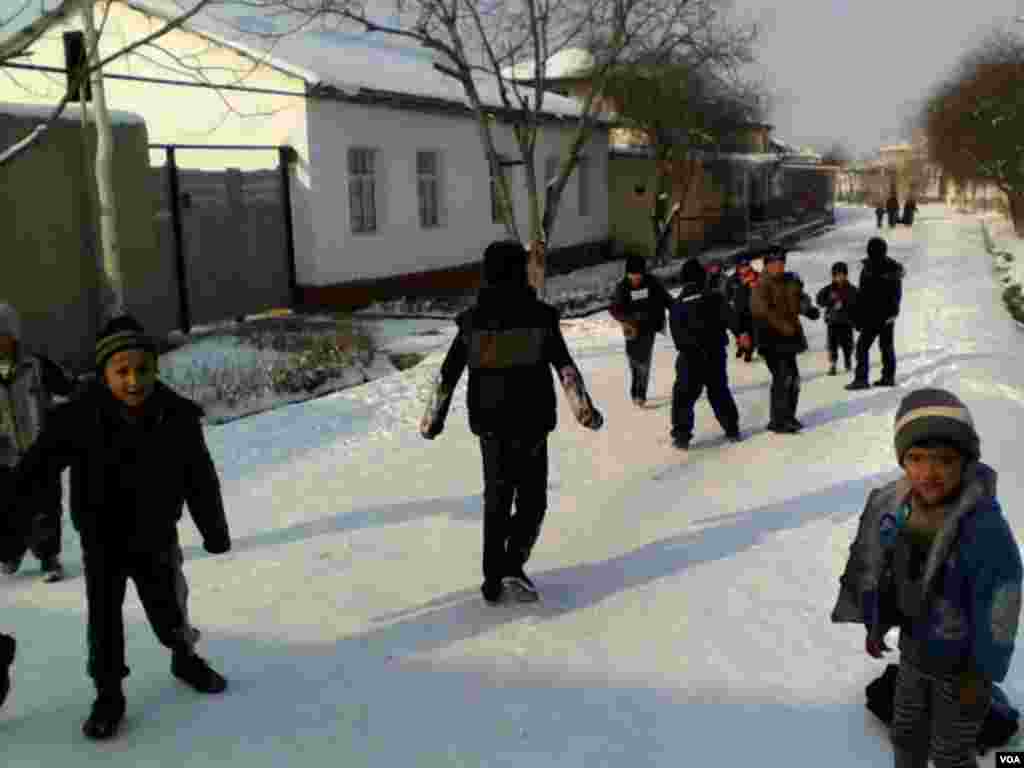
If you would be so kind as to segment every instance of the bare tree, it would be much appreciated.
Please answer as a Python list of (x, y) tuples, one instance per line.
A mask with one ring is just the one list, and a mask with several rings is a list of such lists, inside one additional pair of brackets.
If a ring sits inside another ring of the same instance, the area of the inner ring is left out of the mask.
[(719, 77), (712, 68), (715, 63), (731, 65), (734, 58), (749, 58), (746, 51), (731, 49), (718, 52), (723, 61), (696, 61), (678, 60), (666, 63), (649, 63), (643, 60), (618, 67), (611, 75), (606, 86), (606, 95), (626, 124), (643, 134), (652, 151), (655, 174), (655, 192), (651, 214), (654, 242), (654, 262), (658, 264), (665, 262), (674, 221), (686, 203), (694, 179), (701, 164), (700, 152), (715, 150), (725, 138), (747, 123), (760, 118), (757, 95), (751, 88), (741, 89)]
[[(597, 126), (608, 76), (620, 62), (640, 55), (663, 56), (684, 52), (696, 56), (720, 46), (720, 38), (737, 33), (725, 20), (721, 0), (521, 0), (512, 4), (491, 0), (379, 0), (375, 5), (362, 0), (238, 0), (238, 5), (249, 7), (287, 27), (264, 37), (282, 37), (315, 21), (400, 38), (432, 51), (439, 61), (434, 66), (461, 83), (495, 182), (498, 205), (509, 237), (530, 243), (530, 282), (543, 293), (546, 247), (555, 226), (564, 189), (584, 147)], [(539, 131), (546, 115), (545, 100), (550, 101), (548, 64), (557, 53), (573, 47), (588, 50), (594, 57), (586, 77), (590, 85), (580, 104), (572, 140), (554, 179), (545, 180), (544, 195), (536, 174), (535, 153)], [(523, 166), (528, 213), (525, 238), (516, 218), (509, 181), (497, 149), (495, 129), (499, 124), (510, 128), (520, 155), (512, 161)]]

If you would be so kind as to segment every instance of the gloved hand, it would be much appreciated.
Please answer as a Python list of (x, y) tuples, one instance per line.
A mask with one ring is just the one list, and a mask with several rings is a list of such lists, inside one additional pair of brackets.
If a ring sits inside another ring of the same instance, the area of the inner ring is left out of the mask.
[(227, 553), (231, 548), (231, 542), (230, 537), (226, 536), (223, 538), (207, 539), (203, 541), (203, 546), (206, 552), (215, 555)]
[(425, 414), (420, 423), (420, 435), (426, 439), (432, 440), (442, 433), (444, 426), (443, 422), (432, 425), (428, 416)]
[(874, 658), (878, 659), (882, 658), (885, 653), (891, 650), (886, 644), (883, 637), (876, 640), (870, 634), (866, 637), (865, 644), (865, 649), (868, 654)]

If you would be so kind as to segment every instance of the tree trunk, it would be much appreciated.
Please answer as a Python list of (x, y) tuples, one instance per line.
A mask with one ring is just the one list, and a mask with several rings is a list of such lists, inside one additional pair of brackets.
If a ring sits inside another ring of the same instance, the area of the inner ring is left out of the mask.
[(1007, 192), (1007, 199), (1010, 216), (1017, 237), (1024, 237), (1024, 192), (1018, 191)]
[[(113, 176), (113, 140), (109, 114), (105, 98), (102, 70), (96, 69), (93, 74), (92, 89), (95, 109), (97, 144), (95, 169), (97, 186), (98, 215), (101, 245), (101, 302), (105, 321), (124, 312), (124, 293), (118, 234), (118, 221)], [(90, 64), (95, 67), (99, 62), (98, 39), (93, 19), (94, 3), (86, 2), (80, 7), (87, 49), (90, 53)]]

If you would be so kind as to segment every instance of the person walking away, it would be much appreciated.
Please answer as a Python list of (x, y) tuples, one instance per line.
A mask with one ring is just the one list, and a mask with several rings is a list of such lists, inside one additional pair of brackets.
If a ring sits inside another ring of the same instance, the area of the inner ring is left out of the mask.
[(706, 289), (707, 274), (696, 259), (688, 259), (681, 268), (682, 289), (670, 311), (670, 330), (677, 349), (676, 376), (672, 394), (671, 435), (674, 448), (687, 451), (693, 436), (695, 404), (705, 388), (714, 414), (729, 440), (735, 442), (741, 439), (738, 410), (728, 384), (727, 367), (727, 329), (738, 335), (734, 313), (721, 293)]
[[(0, 303), (0, 498), (11, 497), (11, 483), (18, 463), (42, 432), (56, 396), (69, 397), (76, 391), (76, 380), (46, 356), (29, 352), (23, 342), (20, 315), (10, 303)], [(37, 528), (46, 533), (34, 540), (30, 550), (40, 563), (43, 581), (58, 582), (64, 574), (60, 558), (61, 546), (62, 491), (60, 474), (44, 479), (27, 504), (33, 517), (38, 518)], [(8, 575), (16, 574), (21, 565), (27, 549), (13, 549), (0, 564), (0, 571)]]
[(770, 393), (770, 419), (766, 429), (777, 433), (790, 434), (798, 432), (804, 426), (796, 417), (800, 388), (800, 377), (796, 356), (809, 348), (800, 319), (802, 314), (815, 321), (821, 314), (803, 291), (803, 284), (798, 275), (785, 271), (786, 252), (779, 248), (764, 256), (764, 273), (751, 297), (751, 308), (756, 330), (758, 348), (770, 370), (772, 379)]
[(825, 310), (825, 321), (827, 325), (827, 341), (830, 364), (829, 376), (837, 375), (838, 352), (842, 348), (846, 372), (851, 371), (854, 343), (853, 312), (857, 298), (857, 289), (848, 281), (848, 265), (841, 260), (833, 264), (831, 270), (832, 282), (820, 289), (816, 297), (816, 304)]
[(645, 258), (636, 254), (631, 254), (626, 258), (624, 278), (617, 284), (609, 311), (613, 318), (622, 324), (628, 363), (630, 371), (630, 396), (636, 406), (641, 407), (645, 405), (648, 391), (655, 334), (665, 331), (667, 310), (672, 302), (672, 297), (657, 277), (647, 272)]
[(880, 200), (875, 207), (875, 211), (877, 224), (877, 228), (880, 229), (883, 227), (883, 224), (886, 213), (886, 208)]
[(886, 205), (888, 216), (888, 223), (890, 228), (895, 228), (899, 223), (900, 208), (898, 199), (894, 193), (888, 199)]
[(874, 236), (867, 244), (867, 258), (863, 259), (854, 314), (855, 326), (859, 333), (856, 345), (856, 367), (854, 380), (846, 386), (847, 390), (855, 391), (869, 388), (870, 349), (877, 338), (882, 358), (882, 377), (875, 382), (875, 386), (895, 386), (896, 360), (894, 346), (894, 334), (895, 320), (899, 313), (902, 296), (903, 267), (888, 256), (886, 240)]
[(558, 310), (540, 301), (527, 280), (527, 253), (520, 243), (511, 240), (490, 243), (483, 256), (483, 280), (476, 304), (457, 317), (458, 332), (435, 380), (420, 426), (420, 434), (430, 441), (442, 433), (455, 388), (465, 368), (469, 368), (467, 399), (470, 430), (480, 439), (484, 478), (483, 571), (482, 598), (494, 605), (504, 597), (525, 602), (538, 600), (538, 590), (524, 570), (540, 532), (547, 506), (548, 435), (556, 426), (556, 398), (550, 368), (554, 368), (578, 423), (598, 431), (604, 422), (586, 390), (583, 379), (568, 350), (560, 328)]
[(884, 639), (891, 628), (899, 627), (899, 666), (896, 679), (891, 730), (895, 768), (927, 768), (930, 759), (936, 768), (977, 768), (975, 745), (992, 700), (993, 684), (1005, 679), (1013, 653), (1021, 610), (1022, 562), (1018, 543), (996, 497), (996, 471), (981, 461), (980, 439), (967, 406), (954, 394), (943, 389), (921, 388), (906, 395), (896, 411), (894, 430), (895, 453), (903, 476), (869, 493), (840, 583), (840, 592), (830, 619), (836, 623), (861, 623), (866, 629), (865, 652), (878, 659), (890, 650)]
[(171, 651), (171, 674), (201, 693), (223, 693), (228, 682), (194, 651), (195, 631), (188, 622), (177, 525), (186, 502), (207, 553), (220, 554), (230, 550), (231, 542), (216, 471), (203, 436), (200, 407), (157, 381), (157, 346), (134, 317), (124, 315), (107, 322), (97, 338), (95, 353), (96, 377), (80, 397), (58, 408), (17, 468), (14, 485), (16, 510), (21, 510), (35, 487), (70, 466), (71, 518), (81, 540), (87, 607), (88, 671), (98, 694), (82, 729), (88, 739), (108, 739), (116, 733), (127, 709), (122, 680), (131, 672), (126, 665), (123, 608), (127, 581), (131, 578), (158, 640)]
[(736, 357), (750, 363), (755, 350), (754, 335), (754, 325), (750, 307), (751, 293), (757, 282), (758, 272), (753, 269), (749, 255), (743, 254), (737, 258), (735, 273), (726, 282), (726, 296), (735, 318), (738, 334)]

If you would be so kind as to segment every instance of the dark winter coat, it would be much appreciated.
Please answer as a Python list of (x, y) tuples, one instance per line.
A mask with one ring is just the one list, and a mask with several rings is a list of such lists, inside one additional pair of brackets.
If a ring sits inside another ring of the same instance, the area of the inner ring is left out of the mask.
[(898, 198), (894, 196), (887, 199), (886, 205), (886, 209), (890, 214), (898, 216), (900, 207), (899, 205)]
[(682, 291), (671, 307), (669, 314), (669, 325), (674, 343), (679, 351), (690, 350), (695, 348), (707, 351), (722, 348), (728, 344), (727, 330), (738, 336), (735, 314), (722, 294), (717, 292), (709, 292), (691, 283), (683, 285)]
[(940, 675), (970, 669), (993, 681), (1004, 680), (1013, 653), (1021, 605), (1022, 567), (1019, 547), (996, 499), (996, 472), (986, 465), (977, 461), (965, 467), (962, 492), (950, 503), (943, 525), (931, 545), (920, 580), (911, 587), (893, 565), (906, 519), (910, 483), (903, 477), (869, 494), (840, 584), (839, 596), (832, 613), (832, 622), (862, 623), (872, 638), (881, 639), (890, 628), (901, 625), (900, 650), (920, 668)]
[(592, 405), (582, 386), (582, 379), (570, 355), (560, 328), (558, 310), (540, 301), (532, 287), (525, 285), (498, 285), (481, 289), (477, 304), (457, 317), (458, 332), (445, 358), (428, 404), (426, 420), (431, 423), (425, 433), (439, 434), (447, 415), (456, 385), (464, 369), (469, 368), (467, 399), (471, 432), (479, 436), (532, 437), (545, 435), (557, 426), (556, 399), (551, 367), (558, 373), (579, 421), (585, 417), (585, 410)]
[(902, 221), (903, 225), (912, 226), (917, 209), (916, 203), (910, 200), (906, 200), (903, 210)]
[(185, 502), (209, 552), (222, 552), (230, 549), (230, 539), (216, 470), (206, 446), (201, 423), (202, 408), (158, 382), (144, 406), (140, 420), (132, 425), (121, 414), (119, 405), (102, 381), (93, 381), (79, 399), (56, 408), (43, 432), (19, 464), (15, 484), (17, 499), (31, 498), (31, 490), (70, 466), (70, 513), (84, 550), (101, 549), (135, 552), (159, 552), (175, 546), (177, 525)]
[(751, 311), (756, 331), (758, 348), (766, 355), (797, 355), (809, 349), (800, 318), (801, 314), (813, 316), (810, 298), (803, 291), (803, 284), (798, 275), (789, 271), (778, 276), (763, 272), (751, 297)]
[(645, 274), (639, 288), (633, 288), (628, 278), (624, 278), (617, 284), (609, 311), (613, 318), (620, 322), (631, 321), (637, 324), (640, 335), (652, 335), (665, 330), (666, 323), (665, 315), (673, 300), (658, 278), (650, 274)]
[(833, 283), (824, 286), (818, 293), (816, 297), (816, 304), (825, 310), (825, 322), (830, 325), (852, 326), (854, 322), (854, 315), (858, 291), (852, 283), (848, 282), (841, 287)]
[(708, 272), (706, 280), (705, 291), (711, 293), (718, 293), (726, 297), (728, 293), (727, 278), (724, 272), (713, 273)]
[(902, 297), (902, 282), (905, 272), (900, 264), (887, 256), (877, 259), (863, 258), (859, 282), (856, 307), (854, 314), (855, 325), (859, 329), (879, 327), (898, 316)]

